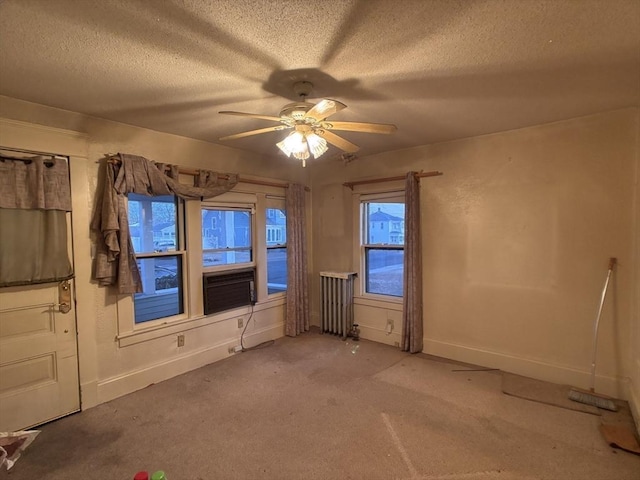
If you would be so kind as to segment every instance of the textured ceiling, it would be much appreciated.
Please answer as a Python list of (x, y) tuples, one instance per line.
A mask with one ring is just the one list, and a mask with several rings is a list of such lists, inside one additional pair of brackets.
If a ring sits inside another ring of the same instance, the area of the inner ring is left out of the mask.
[[(316, 87), (310, 98), (329, 97), (349, 105), (331, 120), (395, 123), (399, 129), (393, 136), (343, 132), (345, 138), (361, 146), (359, 156), (517, 128), (640, 104), (640, 1), (636, 0), (449, 0), (304, 0), (0, 0), (0, 94), (134, 125), (272, 155), (280, 154), (274, 144), (285, 135), (275, 132), (220, 143), (220, 136), (273, 125), (270, 121), (219, 115), (220, 109), (277, 115), (283, 105), (295, 99), (291, 86), (296, 80), (310, 80)], [(340, 152), (332, 147), (330, 154), (335, 157)]]

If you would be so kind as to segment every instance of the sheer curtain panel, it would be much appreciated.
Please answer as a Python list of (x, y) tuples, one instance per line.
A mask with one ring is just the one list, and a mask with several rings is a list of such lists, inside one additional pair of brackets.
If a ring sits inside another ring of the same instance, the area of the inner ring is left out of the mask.
[(0, 287), (54, 282), (68, 279), (74, 276), (68, 250), (67, 235), (67, 212), (71, 212), (71, 199), (68, 164), (66, 159), (57, 157), (53, 158), (38, 156), (29, 158), (19, 158), (0, 156), (0, 263)]
[(419, 179), (416, 172), (409, 172), (406, 177), (405, 186), (405, 240), (404, 273), (403, 318), (401, 346), (402, 350), (412, 353), (420, 353), (423, 348), (423, 325), (422, 280), (421, 235), (420, 210), (420, 188)]
[(307, 263), (305, 191), (304, 186), (299, 184), (290, 184), (287, 189), (286, 196), (286, 208), (287, 216), (286, 220), (287, 236), (287, 284), (285, 330), (286, 336), (295, 336), (309, 330), (308, 268)]

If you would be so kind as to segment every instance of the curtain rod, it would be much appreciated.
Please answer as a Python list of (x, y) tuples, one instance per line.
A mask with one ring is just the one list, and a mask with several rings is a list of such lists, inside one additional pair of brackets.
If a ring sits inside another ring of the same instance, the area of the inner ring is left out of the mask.
[[(258, 180), (242, 178), (238, 174), (238, 182), (243, 183), (282, 188), (286, 189), (288, 186), (287, 184), (278, 182), (273, 182)], [(180, 167), (178, 169), (178, 174), (186, 175), (195, 176), (199, 174), (198, 170), (191, 169)], [(119, 164), (121, 163), (119, 159), (111, 157), (108, 160), (109, 163), (115, 164)], [(218, 177), (222, 179), (229, 179), (229, 175), (219, 175)], [(310, 191), (310, 188), (305, 186), (305, 191)]]
[[(31, 164), (34, 159), (32, 158), (22, 158), (6, 156), (0, 154), (0, 161), (6, 161), (4, 160), (13, 161), (17, 161), (22, 162), (26, 164)], [(66, 157), (62, 157), (57, 155), (45, 155), (50, 158), (46, 159), (45, 164), (47, 167), (55, 165), (53, 161), (57, 159), (66, 161)]]
[[(352, 191), (354, 186), (359, 185), (385, 182), (403, 180), (407, 177), (405, 176), (398, 176), (394, 177), (389, 177), (373, 179), (348, 182), (343, 183), (344, 186), (349, 187)], [(426, 177), (438, 176), (443, 175), (443, 172), (437, 171), (432, 171), (428, 172), (419, 172), (414, 175), (419, 178)]]
[(21, 153), (34, 155), (38, 155), (50, 157), (54, 157), (64, 159), (69, 158), (65, 155), (55, 153), (38, 151), (34, 150), (20, 149), (9, 147), (0, 146), (0, 150), (8, 151), (17, 153)]

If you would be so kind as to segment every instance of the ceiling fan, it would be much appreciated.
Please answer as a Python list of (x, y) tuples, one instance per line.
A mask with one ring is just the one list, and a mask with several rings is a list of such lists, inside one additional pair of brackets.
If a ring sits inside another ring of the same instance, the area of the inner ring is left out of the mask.
[(288, 136), (276, 144), (285, 154), (301, 160), (304, 167), (308, 158), (312, 155), (316, 159), (328, 150), (327, 142), (352, 155), (359, 150), (358, 146), (335, 134), (331, 130), (384, 134), (390, 134), (397, 130), (396, 125), (374, 123), (327, 121), (328, 117), (344, 109), (346, 105), (338, 101), (329, 99), (323, 99), (315, 104), (305, 100), (313, 88), (312, 83), (304, 81), (293, 84), (293, 91), (301, 98), (300, 102), (289, 103), (283, 107), (278, 116), (272, 116), (231, 111), (219, 111), (220, 114), (243, 116), (277, 122), (278, 125), (221, 137), (220, 141), (231, 140), (274, 131), (287, 130), (293, 130)]

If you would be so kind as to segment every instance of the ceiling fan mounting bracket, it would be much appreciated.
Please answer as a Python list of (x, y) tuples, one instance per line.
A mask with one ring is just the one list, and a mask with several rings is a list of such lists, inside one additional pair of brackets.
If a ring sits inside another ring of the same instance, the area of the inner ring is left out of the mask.
[(307, 96), (308, 97), (313, 89), (313, 83), (306, 81), (300, 81), (293, 84), (293, 90), (296, 95), (304, 100)]

